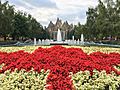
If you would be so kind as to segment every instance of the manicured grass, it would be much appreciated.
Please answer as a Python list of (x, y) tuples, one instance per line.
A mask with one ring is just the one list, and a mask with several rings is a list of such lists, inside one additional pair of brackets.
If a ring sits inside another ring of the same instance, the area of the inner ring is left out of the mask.
[[(89, 46), (63, 46), (67, 48), (73, 47), (76, 48), (80, 48), (85, 52), (89, 54), (90, 53), (100, 51), (101, 52), (108, 53), (113, 52), (120, 53), (120, 48), (104, 47), (91, 46), (87, 47)], [(24, 50), (28, 52), (32, 52), (39, 47), (45, 48), (49, 48), (54, 46), (24, 46), (22, 47), (0, 47), (0, 51), (7, 52), (12, 52), (22, 50)]]

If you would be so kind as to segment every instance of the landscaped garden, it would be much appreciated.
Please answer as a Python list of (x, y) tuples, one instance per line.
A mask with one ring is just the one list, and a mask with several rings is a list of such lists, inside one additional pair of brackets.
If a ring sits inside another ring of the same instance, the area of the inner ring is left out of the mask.
[(0, 47), (0, 90), (116, 90), (119, 88), (120, 84), (120, 48), (99, 47), (95, 47), (93, 46), (89, 47), (71, 46), (41, 46), (43, 47), (37, 46), (26, 46), (24, 47)]

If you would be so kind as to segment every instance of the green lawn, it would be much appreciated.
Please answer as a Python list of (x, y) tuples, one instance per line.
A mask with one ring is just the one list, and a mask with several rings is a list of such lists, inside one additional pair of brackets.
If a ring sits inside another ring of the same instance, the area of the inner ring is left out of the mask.
[[(67, 48), (73, 47), (76, 48), (80, 48), (85, 52), (89, 54), (90, 53), (98, 51), (102, 52), (107, 53), (113, 52), (120, 53), (120, 48), (115, 48), (107, 47), (103, 47), (91, 46), (87, 47), (89, 46), (63, 46)], [(32, 52), (39, 47), (45, 48), (49, 48), (53, 46), (24, 46), (22, 47), (0, 47), (0, 51), (7, 52), (12, 52), (20, 50), (24, 50), (28, 52)]]

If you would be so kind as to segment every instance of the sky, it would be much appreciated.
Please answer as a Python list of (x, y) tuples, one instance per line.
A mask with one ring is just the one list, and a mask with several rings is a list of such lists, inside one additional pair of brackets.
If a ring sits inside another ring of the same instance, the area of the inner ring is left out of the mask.
[[(86, 22), (86, 12), (88, 9), (88, 7), (94, 7), (98, 4), (97, 0), (8, 0), (11, 5), (15, 5), (15, 9), (18, 10), (31, 14), (34, 18), (44, 26), (48, 26), (49, 22), (52, 21), (53, 21), (54, 24), (58, 16), (61, 20), (65, 21), (68, 21), (69, 24), (74, 23), (72, 24), (77, 24), (79, 21), (82, 25), (83, 24)], [(7, 0), (2, 0), (0, 1), (4, 2)]]

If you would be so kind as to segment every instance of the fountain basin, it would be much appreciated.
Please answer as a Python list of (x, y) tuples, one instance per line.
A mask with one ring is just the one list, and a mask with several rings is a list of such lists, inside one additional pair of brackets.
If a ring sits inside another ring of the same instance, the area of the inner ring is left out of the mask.
[(54, 42), (50, 42), (50, 45), (68, 45), (68, 42), (61, 41), (61, 42), (56, 41)]

